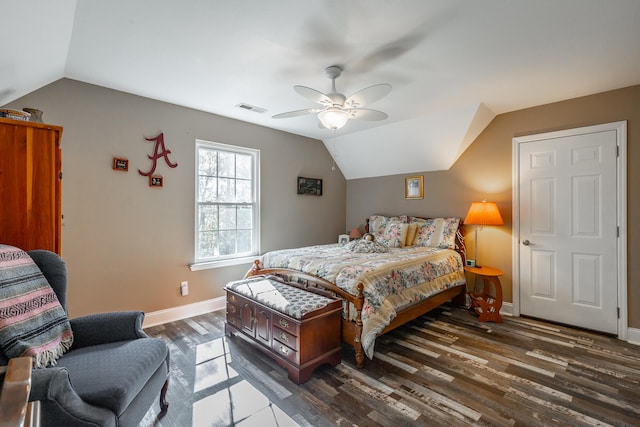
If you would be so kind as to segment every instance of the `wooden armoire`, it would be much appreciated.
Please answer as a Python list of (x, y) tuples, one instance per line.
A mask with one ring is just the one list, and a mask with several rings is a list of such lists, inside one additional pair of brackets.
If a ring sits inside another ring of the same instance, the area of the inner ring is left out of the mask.
[(61, 197), (62, 193), (61, 146), (62, 127), (39, 123), (0, 118), (0, 244), (13, 245), (24, 250), (45, 249), (61, 254), (62, 214)]

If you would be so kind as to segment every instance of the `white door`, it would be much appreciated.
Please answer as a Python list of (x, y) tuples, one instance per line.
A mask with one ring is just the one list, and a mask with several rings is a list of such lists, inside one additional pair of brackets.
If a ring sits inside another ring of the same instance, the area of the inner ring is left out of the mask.
[(618, 333), (617, 184), (617, 132), (611, 129), (585, 133), (585, 128), (548, 135), (519, 144), (519, 236), (520, 312), (525, 315), (610, 333)]

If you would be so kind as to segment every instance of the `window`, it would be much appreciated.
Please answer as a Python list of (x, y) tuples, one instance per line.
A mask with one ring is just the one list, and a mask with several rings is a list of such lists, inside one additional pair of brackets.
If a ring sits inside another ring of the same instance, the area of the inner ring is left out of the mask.
[(259, 254), (259, 150), (197, 140), (196, 145), (196, 218), (195, 257), (196, 264), (204, 263), (208, 265), (212, 263), (218, 265), (233, 264), (239, 258), (252, 257)]

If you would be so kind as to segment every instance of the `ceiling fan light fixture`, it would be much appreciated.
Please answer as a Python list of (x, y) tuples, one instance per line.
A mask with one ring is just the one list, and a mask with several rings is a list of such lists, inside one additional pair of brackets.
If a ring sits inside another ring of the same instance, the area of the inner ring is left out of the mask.
[(318, 114), (318, 118), (323, 126), (328, 129), (333, 130), (337, 130), (343, 127), (347, 122), (349, 118), (349, 114), (345, 111), (336, 107), (332, 107), (323, 111)]
[(272, 118), (276, 119), (296, 117), (311, 114), (317, 114), (319, 127), (335, 131), (345, 126), (349, 119), (375, 121), (384, 120), (389, 116), (383, 112), (362, 107), (367, 104), (375, 102), (388, 94), (392, 88), (390, 84), (379, 84), (367, 87), (353, 94), (348, 98), (343, 94), (336, 91), (335, 80), (340, 76), (343, 70), (341, 66), (334, 65), (326, 68), (327, 75), (332, 81), (332, 91), (327, 94), (305, 86), (296, 85), (292, 88), (300, 95), (316, 103), (322, 105), (322, 109), (313, 108), (291, 111), (274, 115)]

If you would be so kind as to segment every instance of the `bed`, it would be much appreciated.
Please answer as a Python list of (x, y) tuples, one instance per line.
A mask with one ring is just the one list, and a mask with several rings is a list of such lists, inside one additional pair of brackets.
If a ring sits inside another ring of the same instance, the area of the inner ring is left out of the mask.
[(365, 236), (345, 244), (318, 245), (299, 248), (272, 251), (264, 254), (261, 260), (257, 260), (244, 278), (258, 275), (282, 277), (289, 285), (300, 287), (319, 294), (341, 298), (344, 302), (341, 329), (342, 340), (354, 348), (357, 367), (362, 368), (366, 356), (373, 359), (375, 338), (451, 300), (463, 304), (466, 290), (466, 282), (464, 272), (464, 240), (460, 231), (461, 223), (460, 218), (425, 218), (402, 215), (396, 216), (373, 215), (365, 220)]

